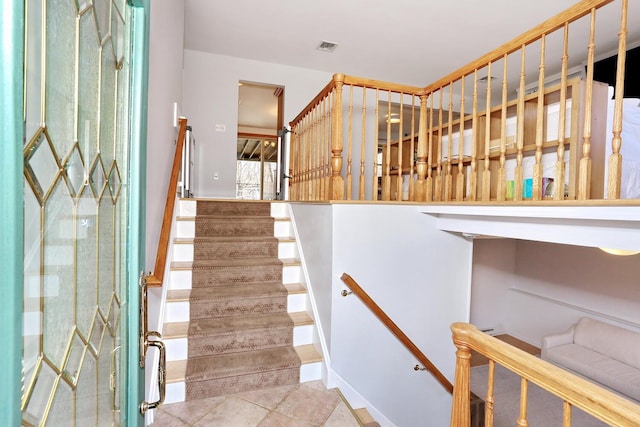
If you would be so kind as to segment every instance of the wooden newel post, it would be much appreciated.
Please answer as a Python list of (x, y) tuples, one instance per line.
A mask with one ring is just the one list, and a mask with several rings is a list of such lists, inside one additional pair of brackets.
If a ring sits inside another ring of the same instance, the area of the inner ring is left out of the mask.
[(420, 94), (420, 105), (419, 128), (417, 154), (416, 165), (416, 169), (418, 177), (416, 184), (415, 195), (415, 200), (421, 202), (427, 201), (427, 184), (426, 180), (427, 172), (427, 94)]
[(470, 364), (471, 352), (469, 347), (462, 341), (461, 337), (465, 332), (462, 325), (454, 323), (451, 327), (453, 334), (453, 342), (457, 349), (456, 354), (456, 365), (454, 381), (454, 387), (452, 399), (451, 419), (450, 424), (451, 427), (469, 427), (471, 423), (470, 396)]
[(332, 111), (332, 119), (331, 172), (329, 194), (330, 200), (344, 200), (344, 181), (341, 172), (343, 161), (342, 157), (343, 145), (342, 98), (342, 91), (345, 77), (344, 74), (335, 74), (333, 77), (335, 84)]

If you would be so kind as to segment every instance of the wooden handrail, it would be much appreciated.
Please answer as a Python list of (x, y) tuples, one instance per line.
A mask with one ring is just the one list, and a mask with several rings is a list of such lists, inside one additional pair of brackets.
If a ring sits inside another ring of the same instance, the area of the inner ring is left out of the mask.
[(475, 351), (562, 399), (568, 404), (579, 408), (600, 420), (614, 426), (640, 426), (640, 406), (567, 371), (540, 359), (478, 330), (474, 325), (463, 323), (455, 323), (451, 325), (454, 344), (458, 347), (451, 422), (451, 427), (469, 426), (469, 382), (470, 374), (469, 358), (471, 349)]
[(169, 184), (158, 245), (154, 272), (146, 278), (147, 286), (162, 286), (167, 255), (168, 251), (170, 234), (177, 191), (177, 186), (182, 159), (182, 155), (187, 125), (187, 118), (179, 118), (179, 130), (176, 144), (176, 148)]
[(336, 83), (336, 77), (339, 74), (335, 74), (331, 81), (325, 86), (301, 112), (297, 115), (295, 119), (290, 122), (292, 128), (307, 114), (315, 108), (328, 94), (332, 92), (335, 87)]
[[(453, 393), (453, 385), (420, 350), (410, 339), (355, 281), (349, 274), (343, 272), (341, 279), (345, 284), (400, 341), (420, 362), (436, 379), (449, 393)], [(467, 400), (470, 398), (467, 395)]]

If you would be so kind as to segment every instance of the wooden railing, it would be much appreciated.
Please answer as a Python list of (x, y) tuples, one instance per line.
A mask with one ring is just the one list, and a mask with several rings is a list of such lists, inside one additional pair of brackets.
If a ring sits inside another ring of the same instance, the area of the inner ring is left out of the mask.
[[(443, 78), (423, 88), (406, 86), (336, 74), (328, 85), (291, 123), (293, 132), (290, 166), (292, 200), (404, 200), (425, 202), (474, 201), (487, 202), (602, 199), (615, 200), (629, 196), (621, 195), (622, 169), (622, 123), (628, 4), (628, 0), (584, 0), (531, 30)], [(609, 52), (617, 39), (617, 73), (614, 105), (609, 109), (608, 86), (594, 81), (594, 58)], [(613, 15), (616, 24), (596, 27), (596, 18), (602, 16), (610, 24)], [(606, 131), (607, 113), (612, 115), (610, 135)], [(596, 40), (603, 42), (599, 52)], [(611, 154), (604, 154), (608, 144)]]
[(178, 182), (182, 160), (182, 156), (187, 126), (187, 119), (179, 118), (179, 129), (176, 144), (176, 149), (173, 162), (168, 189), (157, 251), (154, 271), (146, 277), (147, 286), (153, 287), (162, 286), (163, 282), (166, 262), (169, 245), (169, 241), (177, 191)]
[(341, 279), (354, 295), (356, 295), (365, 305), (393, 334), (420, 362), (434, 377), (442, 386), (446, 390), (451, 394), (453, 391), (453, 385), (435, 366), (410, 339), (389, 317), (358, 284), (349, 274), (343, 272)]
[(520, 407), (518, 419), (513, 421), (513, 425), (528, 426), (527, 410), (528, 406), (528, 384), (533, 383), (563, 400), (563, 427), (571, 427), (571, 414), (573, 406), (610, 425), (620, 427), (640, 426), (640, 406), (590, 382), (488, 335), (478, 330), (475, 326), (464, 323), (454, 323), (451, 327), (457, 355), (452, 408), (451, 427), (468, 427), (471, 421), (469, 407), (470, 354), (472, 350), (478, 352), (489, 359), (488, 377), (484, 426), (489, 427), (493, 426), (494, 407), (501, 404), (495, 400), (494, 385), (494, 369), (496, 363), (521, 376)]
[[(405, 135), (414, 135), (417, 130), (418, 105), (420, 88), (336, 74), (333, 79), (291, 123), (293, 133), (290, 158), (291, 200), (392, 199), (402, 192), (403, 166), (413, 170), (415, 142), (405, 140)], [(382, 164), (378, 163), (379, 152), (387, 159)], [(393, 157), (400, 160), (393, 163), (389, 160)], [(403, 165), (401, 160), (406, 157), (408, 161)], [(369, 141), (378, 141), (374, 145)]]

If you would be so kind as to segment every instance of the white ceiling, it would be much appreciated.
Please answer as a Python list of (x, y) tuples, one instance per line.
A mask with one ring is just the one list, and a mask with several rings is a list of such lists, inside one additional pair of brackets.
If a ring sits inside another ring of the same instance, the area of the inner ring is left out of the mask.
[[(572, 5), (576, 0), (531, 0), (527, 1), (505, 0), (396, 0), (392, 1), (372, 0), (272, 0), (268, 1), (248, 0), (185, 0), (185, 48), (190, 49), (275, 63), (419, 86), (424, 86), (479, 57)], [(340, 44), (334, 53), (328, 53), (316, 50), (322, 39)]]
[[(373, 0), (185, 0), (185, 48), (212, 53), (368, 78), (416, 86), (426, 86), (532, 28), (576, 3), (577, 0), (398, 0), (391, 1)], [(599, 12), (597, 35), (608, 34), (596, 42), (597, 47), (608, 51), (615, 50), (620, 11), (618, 3)], [(640, 0), (630, 0), (629, 5), (629, 41), (640, 41)], [(322, 40), (339, 43), (334, 53), (323, 52), (316, 49)], [(581, 55), (587, 55), (583, 45), (586, 35), (579, 34)], [(548, 52), (552, 49), (551, 42), (561, 45), (562, 36), (548, 42)], [(570, 54), (575, 66), (584, 60)], [(537, 67), (533, 60), (528, 66)], [(583, 29), (588, 30), (588, 20)]]

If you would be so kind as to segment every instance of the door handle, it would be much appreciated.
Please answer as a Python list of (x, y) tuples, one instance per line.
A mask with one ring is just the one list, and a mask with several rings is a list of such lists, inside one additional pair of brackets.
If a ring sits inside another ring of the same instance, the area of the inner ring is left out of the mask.
[(110, 385), (109, 387), (112, 394), (112, 407), (114, 411), (118, 411), (121, 409), (118, 405), (117, 392), (117, 388), (118, 364), (116, 354), (121, 350), (121, 346), (119, 345), (113, 349), (111, 355), (111, 362)]
[(164, 403), (166, 391), (166, 347), (162, 341), (152, 340), (147, 342), (149, 346), (158, 348), (159, 352), (158, 379), (159, 397), (157, 401), (151, 402), (143, 401), (140, 405), (140, 413), (145, 414), (148, 410), (157, 408)]
[(141, 273), (139, 282), (140, 290), (140, 300), (139, 357), (139, 365), (141, 369), (145, 367), (147, 351), (149, 347), (156, 347), (159, 352), (158, 377), (159, 399), (153, 402), (142, 401), (139, 407), (141, 414), (145, 414), (148, 410), (157, 408), (164, 402), (166, 391), (166, 348), (163, 342), (161, 341), (162, 337), (160, 333), (156, 331), (148, 331), (147, 304), (147, 286), (145, 274)]

